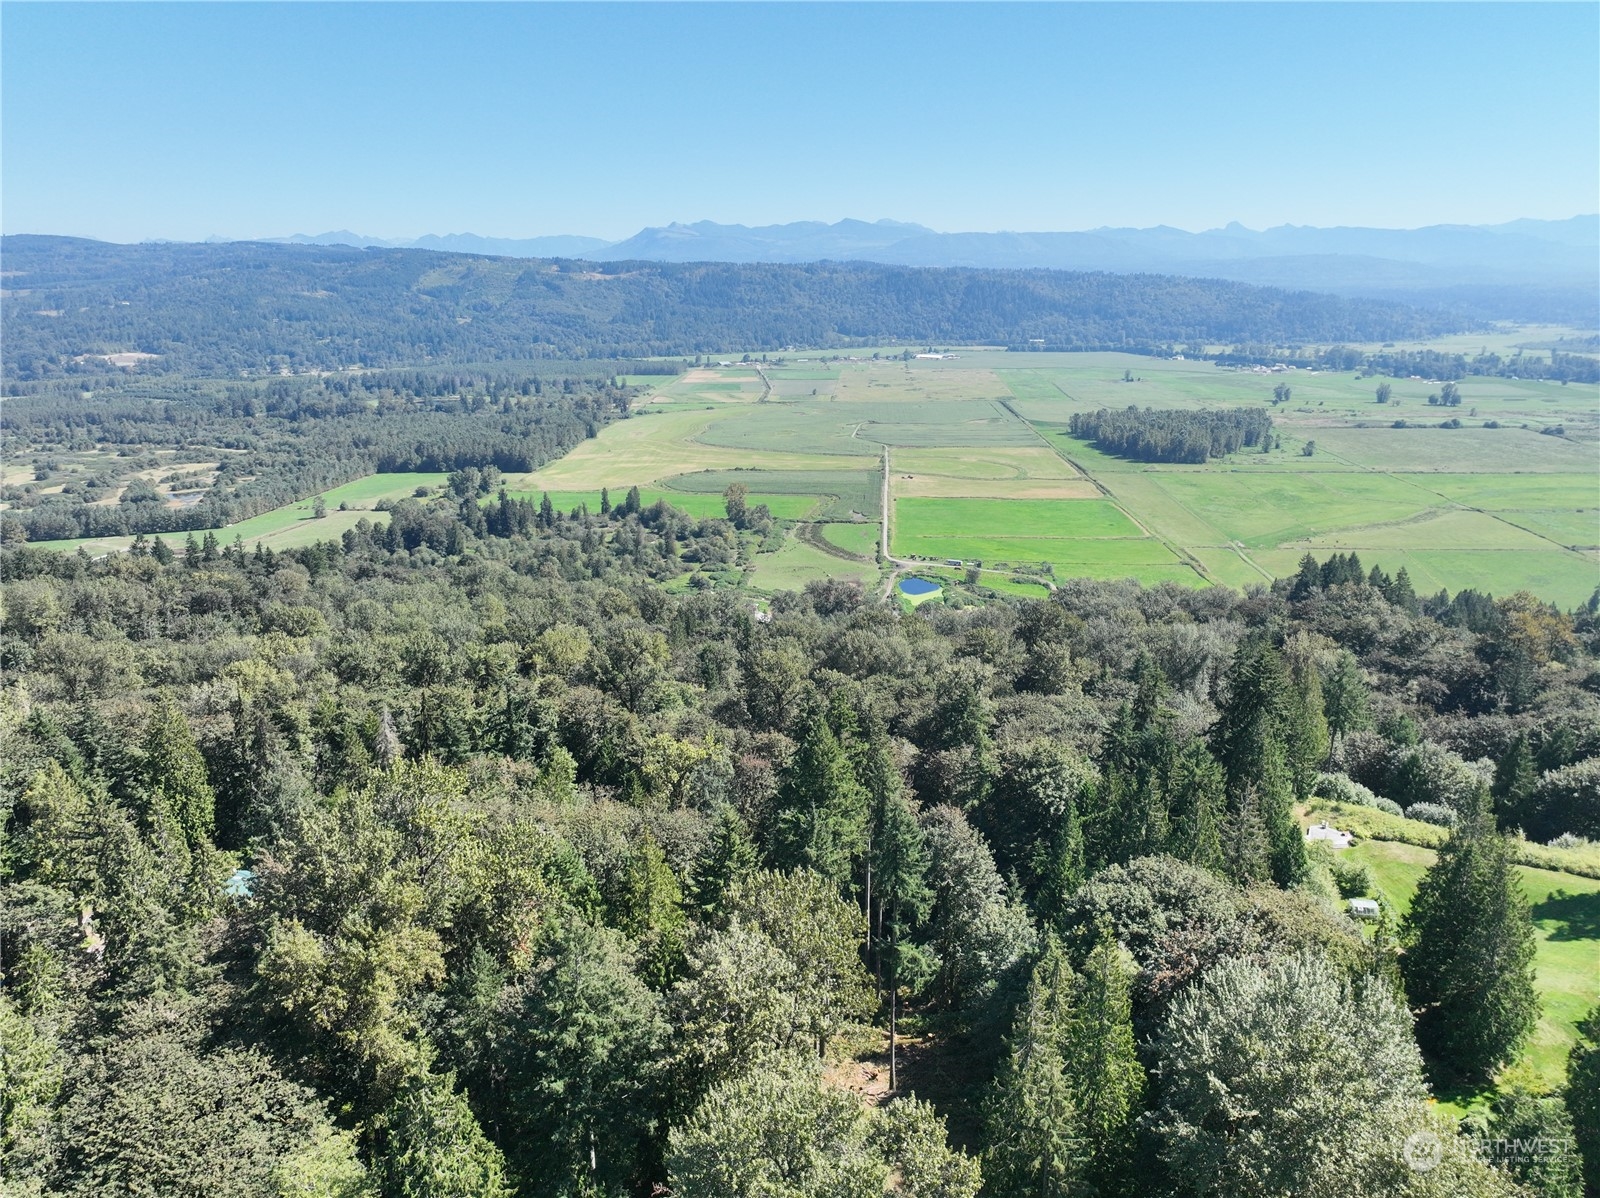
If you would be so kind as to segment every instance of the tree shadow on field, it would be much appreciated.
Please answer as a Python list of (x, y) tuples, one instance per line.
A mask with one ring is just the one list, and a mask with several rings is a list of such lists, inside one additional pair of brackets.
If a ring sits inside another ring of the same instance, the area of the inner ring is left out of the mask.
[(1579, 893), (1575, 894), (1559, 890), (1531, 907), (1532, 919), (1556, 924), (1550, 935), (1551, 940), (1559, 941), (1580, 940), (1600, 940), (1600, 892)]

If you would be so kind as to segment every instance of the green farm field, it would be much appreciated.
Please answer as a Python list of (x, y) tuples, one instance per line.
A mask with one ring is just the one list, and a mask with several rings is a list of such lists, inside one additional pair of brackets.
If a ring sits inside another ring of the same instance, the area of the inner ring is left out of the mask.
[[(1048, 564), (1055, 580), (1079, 576), (1248, 587), (1294, 572), (1301, 556), (1351, 552), (1392, 574), (1405, 567), (1419, 593), (1475, 588), (1501, 595), (1524, 589), (1569, 608), (1585, 601), (1600, 582), (1600, 386), (1472, 377), (1459, 381), (1460, 407), (1429, 406), (1439, 383), (1392, 378), (1390, 404), (1375, 403), (1377, 379), (1346, 372), (1234, 370), (1203, 362), (1109, 353), (1053, 354), (974, 349), (944, 359), (900, 360), (897, 351), (858, 351), (852, 359), (699, 367), (681, 374), (630, 377), (655, 388), (631, 415), (535, 473), (506, 480), (512, 492), (535, 500), (546, 490), (559, 508), (597, 507), (602, 486), (618, 501), (634, 485), (648, 504), (663, 498), (697, 518), (723, 514), (722, 491), (736, 481), (782, 520), (820, 522), (818, 535), (851, 553), (872, 556), (869, 526), (888, 516), (892, 553), (908, 559), (981, 561), (995, 566)], [(1249, 450), (1199, 466), (1143, 463), (1109, 455), (1065, 431), (1073, 412), (1131, 406), (1176, 409), (1269, 406), (1281, 449)], [(328, 494), (329, 517), (313, 526), (309, 500), (217, 533), (284, 547), (340, 533), (355, 510), (441, 482), (443, 476), (375, 475)], [(809, 546), (774, 563), (759, 559), (749, 578), (758, 585), (860, 575), (855, 563)], [(1487, 336), (1471, 350), (1558, 339), (1560, 331), (1531, 329)], [(126, 548), (126, 537), (84, 543), (91, 553)], [(1289, 402), (1273, 405), (1273, 388), (1290, 386)], [(1464, 427), (1438, 427), (1449, 416)]]
[(820, 535), (830, 544), (862, 557), (873, 558), (879, 545), (880, 523), (863, 521), (854, 523), (834, 522), (820, 525)]
[[(1210, 363), (1109, 353), (1051, 354), (975, 349), (940, 360), (871, 359), (869, 349), (850, 359), (709, 367), (662, 379), (637, 413), (513, 486), (520, 491), (567, 494), (638, 486), (652, 498), (661, 493), (695, 514), (716, 514), (678, 492), (716, 497), (735, 480), (784, 519), (877, 521), (887, 464), (891, 550), (904, 558), (1050, 566), (1057, 581), (1074, 575), (1244, 587), (1294, 572), (1301, 555), (1353, 551), (1392, 574), (1405, 567), (1419, 593), (1472, 587), (1503, 595), (1524, 588), (1568, 608), (1587, 600), (1600, 578), (1600, 387), (1497, 378), (1464, 378), (1459, 408), (1428, 405), (1439, 383), (1328, 372), (1222, 369)], [(1065, 433), (1073, 412), (1131, 406), (1177, 409), (1269, 406), (1282, 449), (1243, 452), (1200, 466), (1148, 464), (1112, 456)], [(787, 554), (776, 572), (758, 559), (755, 580), (859, 576), (853, 563), (810, 549)], [(1497, 350), (1561, 334), (1543, 329), (1506, 332), (1471, 346)], [(868, 533), (822, 533), (854, 553)], [(1391, 383), (1391, 403), (1375, 403), (1379, 381)], [(1290, 401), (1273, 406), (1273, 388), (1290, 386)]]

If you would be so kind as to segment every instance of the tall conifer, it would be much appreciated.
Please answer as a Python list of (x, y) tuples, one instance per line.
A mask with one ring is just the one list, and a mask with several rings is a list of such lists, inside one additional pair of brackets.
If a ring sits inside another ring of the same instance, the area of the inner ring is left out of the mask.
[(1403, 926), (1402, 971), (1417, 1018), (1417, 1035), (1421, 1044), (1468, 1078), (1485, 1078), (1513, 1058), (1538, 1019), (1539, 1001), (1533, 985), (1534, 934), (1528, 904), (1514, 871), (1509, 844), (1481, 809), (1466, 819), (1441, 849), (1437, 862), (1424, 875)]

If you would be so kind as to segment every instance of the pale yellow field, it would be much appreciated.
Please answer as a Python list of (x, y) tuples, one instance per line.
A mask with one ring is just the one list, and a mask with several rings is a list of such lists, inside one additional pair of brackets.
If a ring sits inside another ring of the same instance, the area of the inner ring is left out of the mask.
[(1012, 393), (993, 371), (986, 369), (945, 370), (917, 369), (910, 364), (895, 362), (853, 364), (842, 369), (834, 393), (838, 400), (854, 402), (884, 402), (975, 401), (1010, 399)]
[(931, 475), (968, 479), (1082, 479), (1082, 475), (1060, 456), (1043, 445), (1035, 447), (932, 448), (898, 448), (893, 452), (892, 463), (896, 474)]
[(703, 411), (657, 411), (605, 426), (597, 437), (584, 442), (565, 457), (534, 473), (507, 477), (512, 490), (590, 490), (647, 485), (672, 476), (693, 471), (741, 468), (783, 470), (840, 470), (841, 458), (835, 455), (786, 453), (704, 445), (695, 439), (716, 416)]
[(929, 474), (906, 475), (896, 460), (891, 485), (893, 497), (979, 497), (1025, 499), (1087, 499), (1104, 497), (1094, 483), (1084, 479), (978, 479)]

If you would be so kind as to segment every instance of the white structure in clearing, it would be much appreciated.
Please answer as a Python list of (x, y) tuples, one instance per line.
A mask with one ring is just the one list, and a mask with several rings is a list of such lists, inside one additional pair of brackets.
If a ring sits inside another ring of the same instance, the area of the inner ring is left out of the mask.
[(1305, 839), (1309, 842), (1320, 841), (1327, 842), (1333, 849), (1341, 849), (1348, 848), (1354, 839), (1351, 832), (1333, 828), (1325, 822), (1310, 826), (1305, 833)]

